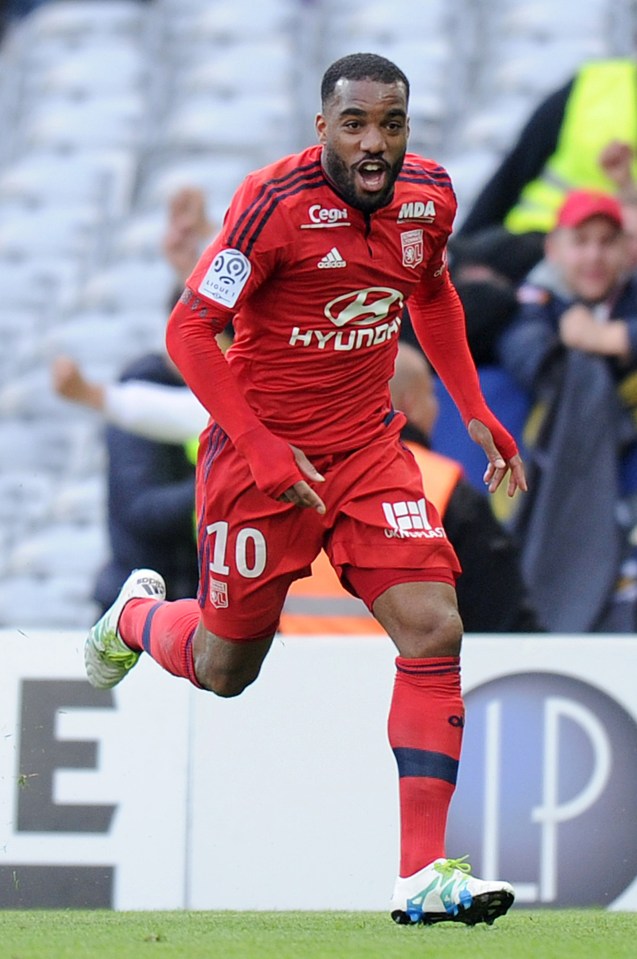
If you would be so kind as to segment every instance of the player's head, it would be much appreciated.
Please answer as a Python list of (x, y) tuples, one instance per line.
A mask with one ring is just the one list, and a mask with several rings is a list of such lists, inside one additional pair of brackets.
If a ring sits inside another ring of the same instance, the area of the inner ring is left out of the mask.
[(409, 127), (407, 114), (409, 83), (405, 75), (395, 64), (383, 57), (373, 53), (356, 53), (339, 59), (326, 70), (321, 83), (322, 112), (316, 118), (317, 135), (324, 149), (322, 160), (325, 171), (339, 193), (349, 204), (367, 212), (372, 212), (386, 204), (391, 198), (395, 181), (402, 167), (407, 146)]
[(573, 191), (567, 197), (558, 213), (557, 224), (546, 240), (546, 257), (557, 269), (565, 285), (577, 299), (592, 303), (606, 299), (618, 284), (629, 265), (626, 237), (623, 227), (622, 208), (612, 196), (593, 191)]

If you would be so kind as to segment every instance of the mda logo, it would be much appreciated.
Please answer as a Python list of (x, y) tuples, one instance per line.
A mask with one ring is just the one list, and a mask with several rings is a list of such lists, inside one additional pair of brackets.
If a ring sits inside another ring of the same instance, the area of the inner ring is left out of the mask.
[(473, 689), (466, 695), (467, 717), (460, 774), (449, 821), (449, 848), (456, 854), (468, 852), (476, 874), (488, 878), (505, 878), (515, 885), (518, 903), (553, 906), (610, 905), (637, 877), (637, 724), (619, 703), (597, 688), (569, 676), (547, 673), (522, 673), (498, 678)]

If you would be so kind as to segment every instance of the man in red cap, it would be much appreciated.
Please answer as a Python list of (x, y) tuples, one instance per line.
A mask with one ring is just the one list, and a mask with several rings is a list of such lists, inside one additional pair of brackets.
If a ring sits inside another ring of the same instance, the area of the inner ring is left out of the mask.
[(545, 238), (545, 258), (519, 292), (520, 306), (512, 323), (498, 341), (500, 360), (537, 403), (530, 416), (527, 440), (531, 465), (530, 495), (513, 520), (522, 548), (522, 565), (533, 602), (544, 627), (555, 632), (634, 632), (637, 626), (637, 556), (633, 556), (637, 515), (633, 521), (631, 504), (637, 500), (637, 434), (631, 408), (635, 402), (629, 387), (637, 372), (637, 285), (631, 267), (620, 205), (612, 196), (594, 191), (572, 191), (559, 210), (556, 226)]

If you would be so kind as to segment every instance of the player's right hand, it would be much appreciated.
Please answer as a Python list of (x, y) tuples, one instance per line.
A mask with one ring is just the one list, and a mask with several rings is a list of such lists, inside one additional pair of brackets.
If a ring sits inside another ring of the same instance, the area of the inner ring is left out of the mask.
[[(301, 480), (289, 488), (279, 497), (280, 501), (289, 502), (302, 508), (313, 508), (321, 515), (326, 512), (325, 504), (308, 482)], [(300, 449), (290, 444), (297, 465), (302, 473), (314, 482), (320, 483), (324, 482), (324, 478), (316, 469)]]

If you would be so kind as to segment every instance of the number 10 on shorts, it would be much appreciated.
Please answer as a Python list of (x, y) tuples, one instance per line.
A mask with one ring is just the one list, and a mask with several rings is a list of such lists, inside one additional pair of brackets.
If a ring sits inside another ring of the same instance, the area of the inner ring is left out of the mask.
[[(212, 560), (209, 566), (211, 572), (218, 575), (226, 575), (231, 572), (228, 563), (234, 559), (234, 565), (237, 572), (243, 577), (252, 579), (261, 575), (265, 569), (267, 556), (266, 542), (262, 533), (257, 528), (247, 527), (241, 529), (237, 532), (233, 558), (232, 551), (228, 549), (228, 537), (229, 527), (227, 522), (219, 521), (207, 526), (207, 532), (214, 541), (214, 545), (212, 549)], [(226, 584), (217, 582), (211, 580), (211, 601), (217, 605), (212, 595), (213, 585), (216, 590), (222, 588), (225, 595), (225, 602), (223, 606), (227, 606), (227, 591)]]

